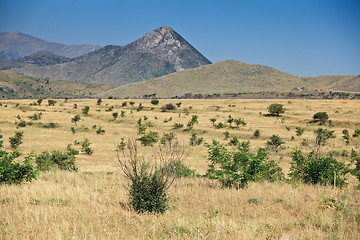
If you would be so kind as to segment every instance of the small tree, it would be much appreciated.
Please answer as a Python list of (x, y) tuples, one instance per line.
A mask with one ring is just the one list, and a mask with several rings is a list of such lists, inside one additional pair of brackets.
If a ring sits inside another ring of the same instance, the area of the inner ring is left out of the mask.
[(102, 99), (100, 97), (97, 101), (97, 105), (101, 105), (102, 101)]
[(76, 115), (71, 119), (72, 123), (73, 121), (76, 125), (78, 121), (82, 119), (81, 118), (80, 115)]
[(157, 99), (152, 99), (151, 102), (152, 105), (158, 105), (159, 104), (159, 100)]
[(341, 132), (343, 133), (343, 137), (346, 141), (347, 146), (350, 142), (350, 135), (348, 130), (346, 129), (345, 129)]
[(326, 129), (320, 128), (319, 128), (314, 131), (314, 132), (316, 135), (315, 144), (316, 154), (319, 158), (320, 154), (320, 147), (325, 145), (326, 141), (329, 139), (335, 138), (334, 131), (330, 131)]
[(239, 125), (245, 126), (246, 124), (246, 122), (241, 118), (237, 118), (239, 119), (234, 119), (234, 121), (236, 125), (237, 128), (239, 128)]
[(260, 130), (256, 129), (258, 130), (255, 130), (253, 136), (254, 134), (254, 138), (259, 138), (260, 136)]
[(90, 109), (90, 107), (89, 106), (85, 106), (82, 110), (82, 112), (84, 115), (88, 115), (88, 113)]
[(117, 117), (118, 119), (118, 112), (113, 112), (112, 115), (114, 119), (115, 121)]
[(209, 119), (212, 123), (214, 127), (216, 121), (218, 120), (215, 118), (210, 118), (212, 119)]
[(54, 100), (48, 100), (48, 106), (55, 106), (55, 104), (58, 103)]
[(283, 113), (287, 110), (282, 106), (284, 105), (280, 104), (275, 103), (268, 106), (268, 111), (271, 116), (281, 116), (279, 115)]
[(33, 159), (33, 155), (27, 155), (22, 163), (16, 160), (21, 154), (19, 151), (15, 150), (12, 152), (8, 152), (0, 150), (0, 184), (4, 183), (7, 184), (19, 184), (25, 182), (30, 182), (34, 179), (37, 179), (38, 173), (37, 169), (36, 171), (32, 164)]
[(41, 104), (43, 100), (44, 99), (38, 99), (37, 102), (38, 105), (41, 106)]
[(273, 148), (275, 151), (276, 152), (278, 151), (278, 147), (280, 147), (283, 143), (284, 145), (284, 141), (278, 136), (280, 135), (272, 135), (270, 139), (270, 141), (267, 141), (267, 145)]
[(17, 131), (16, 130), (15, 135), (14, 137), (9, 137), (9, 141), (11, 145), (11, 147), (15, 149), (21, 144), (22, 144), (22, 142), (23, 132)]
[(319, 122), (321, 126), (322, 125), (325, 124), (329, 117), (327, 113), (325, 112), (317, 112), (317, 113), (313, 115), (314, 122)]
[(299, 137), (304, 133), (305, 129), (300, 127), (296, 127), (296, 135)]
[(88, 155), (91, 155), (93, 153), (93, 149), (91, 148), (90, 147), (91, 143), (87, 138), (85, 139), (81, 142), (82, 149), (81, 147), (81, 150), (82, 152)]

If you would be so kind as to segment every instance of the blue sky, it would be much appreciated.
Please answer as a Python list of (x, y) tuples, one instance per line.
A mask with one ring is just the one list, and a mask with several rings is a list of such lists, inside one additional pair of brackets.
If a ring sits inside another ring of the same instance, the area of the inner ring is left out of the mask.
[(360, 0), (224, 0), (214, 1), (178, 0), (156, 1), (130, 0), (126, 1), (116, 0), (105, 0), (101, 1), (87, 0), (0, 0), (0, 32), (8, 32), (19, 31), (45, 40), (67, 44), (75, 44), (124, 45), (141, 37), (147, 32), (163, 25), (169, 25), (180, 34), (212, 62), (216, 62), (229, 59), (255, 64), (264, 64), (293, 74), (305, 76), (312, 76), (332, 74), (360, 74)]

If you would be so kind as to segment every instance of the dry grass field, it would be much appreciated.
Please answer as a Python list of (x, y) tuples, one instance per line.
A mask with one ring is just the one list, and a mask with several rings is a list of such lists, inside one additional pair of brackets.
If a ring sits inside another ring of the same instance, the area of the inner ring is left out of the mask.
[[(46, 99), (41, 106), (29, 106), (35, 100), (2, 100), (0, 108), (0, 128), (4, 143), (4, 150), (11, 150), (8, 139), (17, 131), (24, 131), (23, 143), (17, 148), (23, 153), (57, 150), (65, 151), (68, 144), (88, 138), (94, 151), (92, 155), (81, 154), (75, 157), (79, 172), (55, 171), (41, 172), (38, 180), (20, 185), (0, 185), (0, 239), (360, 239), (360, 191), (356, 187), (358, 183), (354, 177), (349, 175), (349, 185), (341, 189), (326, 186), (279, 182), (272, 183), (264, 182), (250, 183), (247, 188), (237, 190), (222, 187), (218, 182), (203, 178), (178, 178), (168, 191), (170, 208), (163, 214), (139, 214), (128, 207), (127, 183), (118, 166), (114, 144), (122, 138), (137, 138), (138, 118), (150, 126), (148, 130), (156, 131), (160, 134), (174, 132), (178, 140), (189, 148), (191, 152), (184, 164), (204, 175), (207, 168), (207, 148), (202, 145), (188, 146), (192, 131), (173, 130), (174, 123), (183, 123), (185, 128), (192, 115), (199, 115), (199, 123), (194, 125), (194, 132), (208, 143), (215, 139), (224, 144), (229, 143), (224, 138), (224, 132), (228, 131), (231, 137), (238, 137), (240, 141), (250, 140), (250, 151), (254, 152), (260, 147), (265, 147), (271, 135), (277, 134), (284, 139), (285, 143), (278, 152), (270, 151), (268, 156), (281, 166), (286, 175), (289, 170), (292, 150), (297, 147), (307, 154), (313, 149), (315, 136), (314, 131), (320, 125), (310, 122), (315, 112), (327, 112), (333, 126), (323, 126), (334, 131), (336, 137), (320, 150), (323, 155), (330, 153), (337, 159), (348, 163), (351, 149), (359, 152), (360, 138), (351, 138), (349, 146), (345, 144), (342, 131), (347, 128), (351, 135), (360, 127), (360, 101), (356, 100), (174, 100), (160, 99), (159, 105), (153, 106), (149, 100), (121, 100), (103, 99), (101, 105), (96, 105), (97, 100), (58, 100), (55, 106), (46, 106)], [(224, 124), (229, 116), (244, 119), (247, 125), (239, 128), (227, 128), (215, 129), (209, 119), (215, 118)], [(279, 117), (267, 117), (267, 106), (273, 103), (282, 103), (287, 111)], [(157, 145), (139, 148), (142, 153), (150, 159), (156, 150)], [(182, 101), (181, 106), (173, 111), (161, 112), (161, 106)], [(34, 124), (17, 129), (18, 115), (24, 120)], [(305, 128), (304, 134), (298, 138), (295, 133), (296, 126)], [(31, 120), (27, 117), (39, 112), (43, 114), (40, 120)], [(76, 124), (70, 120), (78, 113), (82, 119)], [(88, 116), (83, 115), (81, 109), (88, 105), (90, 109)], [(56, 123), (56, 128), (44, 128), (43, 124)], [(124, 101), (135, 101), (134, 105), (121, 106)], [(253, 138), (253, 132), (260, 129), (260, 138)], [(106, 134), (97, 134), (96, 130), (101, 126)], [(112, 112), (119, 112), (119, 117), (114, 120)], [(140, 111), (136, 110), (140, 103), (145, 108)], [(71, 127), (77, 128), (77, 133), (71, 133)], [(120, 117), (121, 111), (125, 111), (125, 117)], [(106, 112), (112, 105), (114, 110)]]

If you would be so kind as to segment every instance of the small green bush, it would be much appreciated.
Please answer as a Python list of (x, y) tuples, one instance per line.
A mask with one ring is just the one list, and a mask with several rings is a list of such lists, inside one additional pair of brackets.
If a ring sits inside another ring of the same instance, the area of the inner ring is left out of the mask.
[[(55, 106), (55, 105), (57, 102), (58, 101), (52, 100), (48, 100), (48, 106)], [(40, 105), (40, 104), (39, 103), (39, 105)]]
[(303, 156), (300, 150), (294, 150), (292, 153), (292, 158), (290, 171), (289, 175), (292, 180), (301, 181), (305, 183), (313, 184), (330, 185), (336, 184), (336, 186), (342, 187), (347, 184), (345, 175), (351, 171), (344, 163), (340, 162), (333, 158), (329, 157), (316, 156), (313, 150), (307, 157)]
[(179, 123), (174, 123), (173, 128), (174, 129), (178, 129), (183, 127), (183, 124)]
[(75, 164), (75, 155), (79, 152), (72, 149), (69, 150), (65, 152), (57, 151), (53, 151), (50, 153), (46, 151), (41, 154), (36, 156), (36, 160), (35, 161), (39, 170), (44, 171), (54, 170), (56, 167), (62, 170), (74, 171), (78, 171), (78, 169)]
[(94, 149), (90, 148), (91, 143), (87, 138), (85, 139), (80, 143), (82, 147), (81, 150), (81, 151), (87, 155), (89, 155), (93, 154), (93, 150)]
[(0, 184), (4, 183), (9, 184), (19, 184), (25, 182), (30, 182), (34, 179), (37, 179), (38, 174), (39, 174), (37, 170), (35, 170), (31, 162), (33, 161), (33, 155), (27, 155), (22, 163), (18, 161), (14, 161), (22, 154), (19, 151), (15, 150), (11, 152), (7, 152), (0, 149)]
[(360, 129), (356, 129), (354, 132), (353, 136), (354, 138), (360, 136)]
[(159, 137), (158, 136), (158, 132), (152, 131), (149, 132), (144, 134), (142, 137), (138, 138), (138, 139), (141, 143), (142, 145), (147, 146), (151, 146), (158, 141)]
[(13, 137), (9, 137), (9, 141), (11, 145), (11, 147), (15, 149), (21, 144), (22, 144), (23, 132), (21, 132), (17, 131), (16, 133), (15, 131), (15, 136)]
[(90, 108), (89, 106), (85, 106), (82, 110), (82, 112), (84, 115), (88, 115)]
[(226, 187), (230, 187), (241, 188), (247, 186), (248, 182), (253, 181), (258, 181), (262, 180), (273, 181), (283, 179), (283, 175), (282, 170), (273, 160), (269, 160), (266, 153), (263, 149), (259, 149), (256, 155), (240, 151), (231, 152), (214, 139), (212, 145), (208, 144), (205, 144), (208, 149), (208, 159), (210, 163), (206, 175), (209, 179), (217, 179)]
[(159, 104), (159, 100), (157, 99), (152, 99), (151, 102), (152, 105), (158, 105)]
[(256, 129), (258, 130), (255, 130), (253, 134), (254, 138), (259, 138), (260, 136), (260, 130)]
[(277, 152), (279, 147), (283, 144), (284, 144), (284, 141), (277, 135), (272, 135), (269, 141), (267, 141), (267, 145), (272, 148)]
[(163, 112), (168, 111), (175, 110), (176, 108), (176, 106), (174, 104), (170, 103), (168, 104), (167, 104), (161, 107), (161, 109)]

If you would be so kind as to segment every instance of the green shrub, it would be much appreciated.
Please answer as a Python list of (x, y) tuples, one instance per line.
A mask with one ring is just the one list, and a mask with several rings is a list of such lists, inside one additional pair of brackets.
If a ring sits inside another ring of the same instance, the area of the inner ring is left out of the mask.
[(210, 162), (206, 175), (211, 179), (217, 179), (226, 187), (230, 187), (241, 188), (246, 186), (249, 181), (258, 181), (262, 180), (275, 181), (283, 178), (282, 170), (273, 160), (269, 160), (266, 153), (263, 149), (259, 149), (256, 155), (245, 152), (238, 151), (232, 152), (229, 151), (215, 140), (214, 139), (212, 145), (208, 144), (205, 144), (208, 149), (208, 159)]
[[(121, 152), (119, 148), (116, 149), (118, 154), (118, 162), (125, 177), (129, 182), (128, 187), (130, 200), (130, 204), (134, 210), (141, 213), (144, 212), (153, 212), (164, 213), (168, 207), (168, 200), (167, 191), (173, 182), (175, 176), (173, 172), (169, 170), (169, 166), (173, 166), (173, 162), (180, 161), (180, 162), (187, 156), (181, 147), (176, 144), (159, 145), (161, 146), (157, 155), (158, 159), (154, 161), (147, 161), (142, 157), (138, 155), (137, 145), (135, 141), (128, 140)], [(122, 153), (122, 157), (120, 157), (120, 152)]]
[(25, 182), (30, 182), (34, 179), (36, 179), (38, 175), (38, 171), (34, 169), (33, 164), (32, 166), (33, 155), (27, 155), (22, 163), (18, 161), (14, 161), (22, 154), (19, 151), (15, 150), (12, 152), (8, 152), (0, 150), (0, 183), (13, 184), (19, 184)]
[(159, 104), (159, 100), (157, 99), (152, 99), (151, 102), (152, 105), (158, 105)]
[(340, 162), (333, 158), (329, 157), (316, 156), (313, 150), (307, 157), (303, 156), (300, 150), (293, 150), (292, 155), (291, 166), (289, 175), (292, 180), (301, 181), (305, 183), (313, 184), (330, 185), (336, 184), (336, 186), (342, 187), (347, 184), (345, 175), (351, 171), (348, 168), (344, 163)]
[(271, 116), (281, 116), (279, 115), (283, 113), (287, 110), (282, 106), (284, 105), (280, 104), (275, 103), (268, 106), (268, 111)]
[(118, 113), (118, 112), (113, 112), (112, 115), (115, 121), (116, 117), (117, 119), (119, 114)]
[(256, 129), (258, 130), (255, 130), (253, 134), (254, 138), (259, 138), (260, 136), (260, 130)]
[(280, 147), (283, 143), (284, 145), (284, 141), (277, 135), (272, 135), (270, 139), (270, 141), (267, 141), (267, 145), (272, 148), (277, 152), (278, 151), (278, 147)]
[(72, 123), (73, 121), (76, 125), (78, 121), (82, 119), (81, 118), (80, 115), (76, 115), (71, 119)]
[[(36, 156), (36, 160), (35, 161), (39, 170), (44, 171), (54, 170), (56, 167), (62, 170), (74, 171), (78, 171), (78, 169), (75, 164), (75, 155), (79, 152), (73, 149), (72, 150), (68, 145), (68, 151), (66, 152), (57, 151), (53, 151), (50, 153), (46, 151), (41, 154)], [(70, 152), (69, 149), (70, 148)]]
[(227, 131), (226, 131), (222, 134), (224, 134), (224, 139), (226, 140), (230, 137), (230, 133)]
[(102, 128), (100, 125), (99, 129), (97, 129), (96, 133), (99, 134), (105, 134), (105, 130), (103, 129)]
[(216, 129), (224, 128), (225, 126), (222, 122), (218, 122), (220, 123), (214, 125)]
[(39, 113), (35, 113), (32, 115), (27, 117), (32, 120), (37, 120), (41, 119), (42, 113), (41, 112)]
[(160, 143), (164, 145), (164, 144), (168, 143), (171, 144), (174, 139), (175, 141), (176, 135), (173, 133), (164, 133), (161, 139), (160, 138)]
[(216, 121), (218, 120), (215, 118), (210, 118), (212, 119), (209, 119), (212, 123), (214, 127)]
[(174, 104), (170, 103), (168, 104), (167, 104), (161, 107), (161, 109), (163, 112), (173, 110), (177, 109), (176, 108), (176, 106)]
[(37, 102), (38, 105), (41, 106), (41, 104), (43, 100), (44, 99), (38, 99)]
[(58, 101), (52, 100), (48, 100), (48, 106), (55, 106), (55, 105), (57, 102)]
[(354, 138), (360, 136), (360, 129), (356, 129), (354, 132), (353, 136)]
[(89, 106), (85, 106), (82, 110), (82, 112), (84, 115), (88, 115), (90, 108)]
[(102, 99), (100, 98), (98, 99), (97, 100), (97, 105), (101, 105), (102, 101)]
[(81, 150), (82, 152), (88, 155), (91, 155), (93, 153), (93, 149), (91, 148), (90, 147), (91, 143), (87, 138), (85, 139), (81, 142), (82, 149), (81, 147)]
[(300, 127), (296, 127), (296, 135), (299, 137), (304, 133), (305, 129)]
[(141, 142), (142, 145), (147, 146), (151, 146), (158, 141), (158, 132), (151, 131), (145, 134), (141, 137), (137, 139)]
[(325, 112), (317, 112), (317, 113), (313, 115), (314, 122), (318, 122), (322, 125), (325, 124), (329, 117), (327, 113)]
[(123, 107), (127, 106), (127, 102), (122, 102), (122, 107)]
[(196, 133), (192, 133), (192, 136), (190, 138), (190, 145), (193, 146), (199, 145), (203, 142), (203, 138), (197, 137), (197, 134)]
[(174, 129), (178, 129), (183, 127), (183, 124), (179, 123), (174, 123), (173, 128)]
[(350, 134), (348, 130), (346, 129), (345, 129), (341, 132), (343, 133), (343, 138), (345, 139), (347, 146), (350, 142)]
[(15, 132), (15, 136), (13, 137), (9, 137), (9, 141), (11, 145), (11, 147), (16, 149), (21, 143), (22, 145), (22, 142), (23, 132), (17, 132), (19, 131)]

